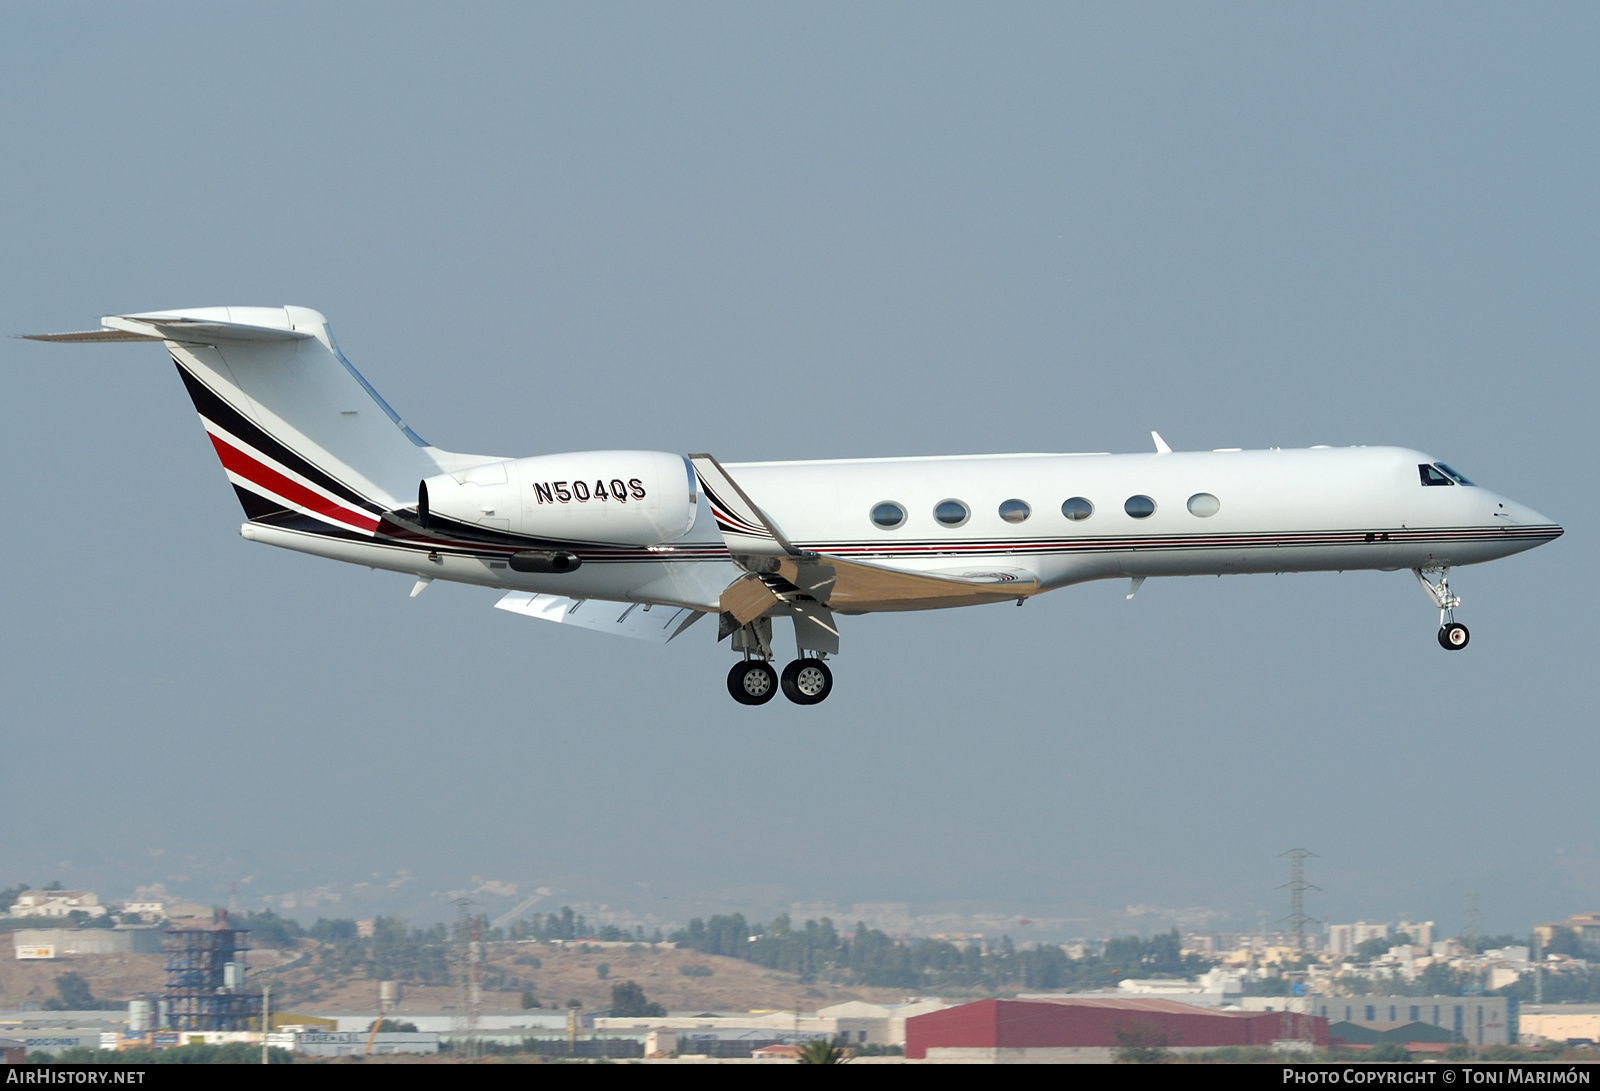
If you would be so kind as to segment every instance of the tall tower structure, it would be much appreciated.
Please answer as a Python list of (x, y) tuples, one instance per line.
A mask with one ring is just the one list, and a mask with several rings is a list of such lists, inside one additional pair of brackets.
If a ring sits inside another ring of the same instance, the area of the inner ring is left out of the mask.
[(457, 1014), (455, 1020), (460, 1052), (468, 1062), (477, 1060), (482, 1052), (478, 1035), (481, 1009), (482, 967), (484, 951), (483, 922), (478, 903), (466, 897), (455, 900), (458, 910), (455, 939), (455, 955), (457, 983)]
[(1281, 920), (1288, 925), (1293, 937), (1293, 944), (1296, 951), (1305, 951), (1305, 933), (1307, 924), (1319, 922), (1305, 913), (1305, 894), (1310, 891), (1320, 891), (1320, 888), (1308, 883), (1305, 878), (1305, 860), (1319, 855), (1304, 848), (1295, 848), (1280, 854), (1280, 858), (1287, 857), (1291, 860), (1291, 881), (1278, 888), (1289, 890), (1291, 907), (1289, 915)]
[(165, 993), (172, 1029), (180, 1031), (246, 1031), (262, 1014), (262, 994), (251, 989), (246, 982), (249, 929), (232, 926), (226, 910), (217, 909), (209, 922), (201, 918), (175, 919), (164, 932), (163, 940), (168, 978)]

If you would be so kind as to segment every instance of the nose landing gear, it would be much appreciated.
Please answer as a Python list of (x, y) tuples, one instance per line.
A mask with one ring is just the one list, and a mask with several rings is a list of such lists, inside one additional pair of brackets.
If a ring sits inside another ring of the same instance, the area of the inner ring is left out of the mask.
[[(1412, 569), (1425, 593), (1440, 611), (1440, 627), (1438, 633), (1438, 643), (1446, 650), (1460, 650), (1466, 647), (1470, 639), (1469, 629), (1454, 619), (1454, 609), (1461, 605), (1461, 599), (1449, 590), (1449, 567), (1443, 567), (1436, 569)], [(1425, 572), (1439, 572), (1437, 583), (1430, 581)]]

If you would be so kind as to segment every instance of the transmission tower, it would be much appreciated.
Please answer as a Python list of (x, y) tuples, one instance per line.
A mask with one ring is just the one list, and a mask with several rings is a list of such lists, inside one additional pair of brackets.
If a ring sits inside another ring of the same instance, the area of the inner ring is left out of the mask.
[(1309, 891), (1319, 891), (1322, 889), (1305, 881), (1305, 859), (1318, 858), (1318, 854), (1302, 848), (1295, 848), (1280, 854), (1280, 858), (1287, 857), (1291, 860), (1291, 881), (1277, 889), (1287, 889), (1290, 893), (1291, 908), (1288, 916), (1280, 919), (1280, 923), (1287, 923), (1293, 936), (1293, 943), (1296, 951), (1304, 952), (1306, 924), (1320, 923), (1305, 913), (1305, 894)]
[(457, 1012), (454, 1020), (459, 1053), (469, 1062), (478, 1061), (481, 1051), (479, 1028), (481, 1010), (482, 968), (484, 949), (482, 930), (483, 922), (478, 903), (466, 896), (454, 900), (458, 910), (455, 939), (455, 964), (457, 983)]

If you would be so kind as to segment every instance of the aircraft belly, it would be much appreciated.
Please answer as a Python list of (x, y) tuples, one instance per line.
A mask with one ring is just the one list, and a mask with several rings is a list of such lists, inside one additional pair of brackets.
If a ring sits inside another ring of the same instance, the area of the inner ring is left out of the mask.
[(1530, 548), (1537, 543), (1488, 539), (1484, 541), (1416, 542), (1384, 542), (1319, 545), (1258, 546), (1237, 548), (1221, 547), (1203, 550), (1142, 549), (1118, 554), (1118, 575), (1135, 577), (1325, 571), (1400, 570), (1419, 567), (1458, 566), (1481, 563)]

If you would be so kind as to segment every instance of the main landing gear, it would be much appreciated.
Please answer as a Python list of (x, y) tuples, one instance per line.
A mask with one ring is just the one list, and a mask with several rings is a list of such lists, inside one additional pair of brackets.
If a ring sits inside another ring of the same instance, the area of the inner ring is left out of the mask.
[(815, 705), (826, 699), (833, 689), (833, 673), (821, 658), (808, 657), (795, 660), (786, 666), (779, 676), (767, 661), (753, 658), (736, 664), (729, 672), (727, 683), (730, 695), (741, 704), (760, 705), (769, 702), (780, 689), (789, 700), (799, 705)]
[[(1457, 622), (1454, 617), (1454, 609), (1461, 605), (1461, 599), (1449, 590), (1449, 567), (1442, 567), (1437, 569), (1413, 569), (1414, 574), (1429, 598), (1440, 611), (1440, 627), (1438, 633), (1438, 641), (1441, 647), (1447, 650), (1460, 650), (1466, 647), (1470, 639), (1470, 633), (1466, 626)], [(1426, 572), (1439, 572), (1437, 583), (1429, 579)]]
[(799, 705), (816, 705), (827, 699), (833, 688), (833, 673), (825, 661), (826, 654), (837, 651), (837, 634), (829, 626), (819, 632), (815, 623), (802, 616), (796, 623), (797, 658), (777, 673), (773, 666), (771, 618), (762, 617), (731, 632), (733, 649), (745, 657), (730, 670), (727, 681), (729, 693), (737, 702), (747, 705), (764, 705), (781, 690), (790, 701)]
[(786, 697), (794, 703), (802, 705), (812, 705), (820, 703), (827, 698), (833, 687), (833, 675), (822, 658), (799, 658), (786, 666), (781, 675), (781, 685)]

